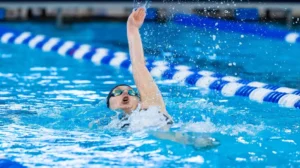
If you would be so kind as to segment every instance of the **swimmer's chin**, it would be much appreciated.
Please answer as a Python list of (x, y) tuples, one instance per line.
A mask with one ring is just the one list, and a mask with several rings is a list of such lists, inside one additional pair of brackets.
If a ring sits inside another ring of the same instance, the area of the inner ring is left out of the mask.
[(114, 110), (119, 111), (120, 111), (124, 112), (128, 114), (129, 114), (133, 113), (131, 112), (135, 110), (131, 105), (122, 105), (118, 108)]

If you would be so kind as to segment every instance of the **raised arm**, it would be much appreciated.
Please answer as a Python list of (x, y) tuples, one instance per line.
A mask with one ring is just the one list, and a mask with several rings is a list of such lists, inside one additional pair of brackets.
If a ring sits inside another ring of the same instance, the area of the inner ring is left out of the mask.
[(134, 80), (141, 97), (142, 108), (147, 108), (150, 106), (159, 106), (162, 112), (169, 116), (166, 111), (165, 105), (161, 94), (159, 90), (150, 73), (146, 67), (145, 62), (144, 54), (141, 37), (140, 36), (139, 29), (142, 25), (144, 21), (146, 14), (144, 8), (140, 8), (132, 12), (128, 19), (127, 26), (127, 33), (131, 60), (132, 64), (132, 69)]

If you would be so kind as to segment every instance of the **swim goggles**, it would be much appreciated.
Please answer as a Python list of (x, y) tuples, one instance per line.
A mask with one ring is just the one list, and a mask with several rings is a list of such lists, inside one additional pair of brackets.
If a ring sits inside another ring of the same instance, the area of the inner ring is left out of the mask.
[[(111, 96), (116, 97), (116, 96), (120, 96), (122, 94), (124, 94), (122, 93), (126, 90), (115, 89), (117, 90), (114, 90), (111, 94)], [(132, 89), (128, 90), (127, 91), (130, 96), (138, 96), (138, 93), (136, 92)]]
[[(113, 94), (114, 91), (115, 93), (115, 89), (118, 90), (119, 90), (121, 89), (117, 89), (116, 88), (120, 86), (126, 86), (130, 88), (129, 90), (128, 91), (128, 94), (132, 96), (132, 95), (135, 96), (139, 97), (139, 94), (132, 89), (132, 87), (126, 84), (119, 84), (112, 88), (107, 96), (106, 102), (108, 109), (109, 107), (109, 100), (113, 95), (114, 97), (117, 96), (121, 95), (124, 91), (120, 90), (122, 91), (123, 92), (116, 91), (120, 93), (117, 93)], [(133, 92), (131, 91), (129, 91), (130, 90), (133, 90)], [(134, 91), (135, 94), (133, 94)]]

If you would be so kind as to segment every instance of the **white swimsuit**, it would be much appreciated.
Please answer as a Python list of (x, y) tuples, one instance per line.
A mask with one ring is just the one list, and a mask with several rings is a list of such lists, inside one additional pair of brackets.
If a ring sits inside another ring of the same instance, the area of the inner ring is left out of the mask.
[[(156, 125), (169, 125), (173, 124), (173, 121), (166, 115), (160, 112), (158, 108), (154, 106), (147, 109), (141, 109), (141, 105), (139, 103), (138, 106), (130, 115), (126, 114), (121, 117), (120, 122), (118, 125), (119, 128), (124, 129), (122, 128), (127, 128), (131, 125), (140, 125), (144, 127)], [(158, 113), (153, 113), (153, 112), (157, 112)], [(151, 119), (151, 121), (148, 120)]]

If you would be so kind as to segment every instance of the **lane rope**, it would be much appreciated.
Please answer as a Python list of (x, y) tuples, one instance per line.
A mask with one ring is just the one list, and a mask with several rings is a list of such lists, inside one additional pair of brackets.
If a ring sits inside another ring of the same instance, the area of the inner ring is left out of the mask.
[[(178, 83), (196, 87), (219, 91), (222, 95), (230, 97), (237, 96), (247, 97), (251, 100), (259, 102), (270, 102), (278, 104), (283, 107), (296, 108), (300, 109), (300, 90), (284, 87), (277, 86), (255, 81), (249, 81), (233, 76), (225, 76), (221, 74), (204, 70), (199, 70), (195, 68), (183, 65), (179, 65), (171, 64), (165, 61), (157, 61), (150, 59), (146, 59), (146, 65), (152, 76), (158, 78), (172, 80)], [(124, 68), (132, 72), (131, 62), (128, 53), (124, 52), (118, 52), (105, 48), (97, 48), (87, 44), (80, 44), (73, 41), (65, 41), (59, 38), (50, 38), (43, 35), (36, 35), (29, 32), (19, 32), (6, 29), (0, 27), (0, 39), (2, 43), (6, 43), (18, 45), (26, 45), (33, 49), (40, 49), (45, 52), (55, 52), (63, 56), (69, 56), (75, 59), (83, 59), (88, 60), (97, 65), (104, 64), (119, 68)]]

